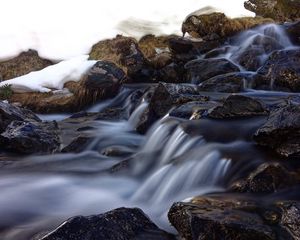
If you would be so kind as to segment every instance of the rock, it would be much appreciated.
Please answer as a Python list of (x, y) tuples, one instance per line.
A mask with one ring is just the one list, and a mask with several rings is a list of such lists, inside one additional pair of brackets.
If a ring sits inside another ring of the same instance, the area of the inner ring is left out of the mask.
[(259, 89), (263, 88), (261, 86), (267, 85), (271, 88), (276, 90), (285, 89), (295, 92), (300, 91), (300, 49), (292, 49), (290, 50), (282, 50), (273, 52), (268, 59), (264, 64), (258, 71), (256, 76), (254, 80), (253, 87)]
[(261, 165), (244, 180), (239, 181), (233, 184), (234, 185), (230, 188), (234, 191), (239, 192), (262, 193), (271, 193), (276, 192), (281, 189), (287, 188), (300, 183), (300, 178), (297, 178), (296, 174), (288, 171), (285, 167), (278, 163), (265, 163)]
[(104, 239), (115, 240), (129, 240), (134, 239), (139, 240), (149, 240), (153, 239), (162, 240), (167, 240), (176, 239), (172, 235), (160, 229), (144, 214), (142, 210), (135, 208), (131, 209), (127, 208), (120, 208), (103, 214), (85, 217), (81, 216), (71, 218), (65, 222), (53, 231), (40, 239), (41, 240), (57, 240), (61, 239), (68, 240), (94, 240), (98, 239), (100, 240)]
[(283, 107), (276, 109), (271, 112), (269, 117), (265, 124), (258, 129), (254, 135), (254, 139), (259, 145), (268, 147), (275, 150), (279, 154), (286, 157), (290, 157), (299, 156), (300, 150), (300, 105), (291, 103)]
[(150, 67), (148, 62), (139, 48), (137, 41), (135, 39), (118, 35), (115, 39), (101, 41), (93, 46), (90, 55), (90, 60), (104, 60), (109, 61), (115, 64), (123, 70), (128, 77), (127, 82), (152, 82), (151, 78), (154, 70)]
[(230, 37), (242, 31), (264, 24), (273, 22), (273, 20), (259, 17), (254, 18), (248, 17), (231, 19), (226, 17), (225, 14), (215, 12), (215, 13), (199, 15), (199, 16), (195, 15), (191, 15), (187, 17), (182, 26), (182, 30), (183, 34), (188, 33), (192, 36), (196, 38), (201, 38), (205, 40), (213, 40), (225, 38)]
[(248, 71), (255, 71), (261, 66), (262, 66), (265, 60), (262, 56), (265, 56), (276, 50), (279, 50), (284, 48), (285, 47), (281, 45), (273, 38), (268, 36), (264, 36), (258, 35), (252, 39), (251, 43), (249, 43), (249, 47), (246, 48), (241, 51), (239, 51), (237, 55), (233, 55), (232, 58), (233, 59)]
[(184, 67), (184, 65), (181, 65), (176, 63), (172, 63), (166, 66), (165, 66), (157, 71), (156, 80), (157, 82), (176, 83), (185, 83), (187, 82), (186, 75), (186, 71)]
[(181, 105), (172, 110), (169, 114), (170, 116), (175, 117), (193, 120), (197, 120), (207, 115), (208, 110), (218, 105), (218, 103), (216, 102), (209, 101), (205, 102), (201, 101), (192, 101), (194, 102), (189, 102)]
[(0, 63), (0, 75), (2, 76), (2, 80), (6, 80), (18, 77), (29, 73), (33, 71), (37, 71), (54, 64), (52, 61), (39, 57), (38, 53), (34, 50), (30, 50), (26, 52), (23, 52), (18, 56), (9, 60), (1, 62)]
[(20, 108), (5, 102), (1, 101), (0, 102), (0, 133), (4, 131), (10, 123), (14, 121), (39, 122), (41, 121), (34, 113), (29, 110)]
[(175, 38), (175, 36), (162, 36), (146, 35), (139, 40), (138, 44), (139, 48), (145, 57), (150, 61), (158, 55), (158, 54), (163, 53), (169, 52), (169, 43), (170, 39)]
[(67, 82), (65, 85), (65, 89), (48, 93), (16, 93), (10, 98), (10, 102), (18, 102), (24, 107), (28, 108), (35, 112), (42, 113), (47, 113), (74, 112), (79, 111), (92, 104), (100, 100), (103, 100), (115, 97), (117, 94), (121, 85), (125, 80), (126, 76), (122, 69), (118, 67), (113, 63), (105, 61), (98, 61), (82, 78), (79, 82)]
[(241, 95), (231, 95), (224, 101), (223, 105), (219, 106), (216, 107), (211, 110), (208, 115), (211, 118), (222, 119), (226, 118), (247, 117), (252, 116), (265, 115), (268, 113), (267, 111), (261, 102), (250, 97), (245, 96)]
[(283, 22), (288, 21), (293, 21), (300, 18), (300, 2), (296, 0), (266, 0), (262, 1), (258, 0), (249, 0), (244, 3), (245, 8), (251, 11), (256, 13), (257, 16), (263, 16), (261, 17), (271, 18), (277, 21)]
[(253, 75), (252, 73), (237, 72), (233, 73), (230, 73), (216, 76), (205, 81), (199, 84), (199, 91), (215, 92), (236, 93), (244, 91), (244, 86), (245, 86), (249, 85), (247, 83), (251, 82)]
[(198, 84), (218, 75), (222, 75), (227, 73), (238, 72), (240, 71), (238, 66), (237, 66), (228, 60), (227, 59), (223, 59), (219, 58), (221, 59), (207, 59), (193, 60), (189, 62), (185, 65), (185, 67), (187, 71), (187, 78), (191, 82)]
[(145, 97), (149, 102), (148, 106), (142, 115), (139, 122), (137, 127), (137, 131), (141, 133), (145, 133), (148, 128), (157, 120), (162, 117), (166, 115), (172, 107), (181, 105), (188, 102), (195, 101), (206, 101), (209, 99), (199, 94), (197, 87), (189, 85), (164, 83), (159, 83), (155, 88), (151, 88), (146, 94), (149, 96)]
[(218, 47), (223, 44), (223, 41), (221, 40), (207, 41), (177, 37), (178, 38), (174, 38), (170, 39), (169, 43), (169, 47), (171, 51), (173, 58), (177, 63), (180, 62), (186, 63), (187, 62), (197, 58), (200, 54), (204, 54)]
[(56, 123), (52, 122), (52, 123), (33, 122), (13, 121), (8, 126), (4, 132), (0, 136), (0, 143), (2, 147), (6, 150), (11, 152), (24, 154), (41, 153), (52, 153), (58, 150), (60, 146), (60, 143), (58, 135), (58, 129)]
[(293, 23), (291, 23), (287, 24), (286, 29), (286, 31), (289, 37), (293, 44), (298, 45), (300, 45), (300, 21)]
[(218, 240), (223, 239), (238, 240), (242, 239), (247, 240), (259, 239), (264, 240), (291, 239), (298, 239), (299, 229), (299, 206), (299, 202), (287, 202), (275, 203), (264, 206), (260, 206), (258, 202), (252, 201), (248, 201), (242, 198), (232, 198), (224, 196), (216, 196), (214, 197), (196, 197), (191, 202), (183, 203), (175, 203), (171, 208), (168, 215), (170, 221), (177, 230), (182, 238), (188, 240), (198, 239), (205, 240)]

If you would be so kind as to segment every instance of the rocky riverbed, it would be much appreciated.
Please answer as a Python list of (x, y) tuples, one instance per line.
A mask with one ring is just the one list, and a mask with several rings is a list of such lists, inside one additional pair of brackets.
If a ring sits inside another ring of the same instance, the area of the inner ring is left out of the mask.
[(39, 57), (38, 52), (31, 50), (12, 59), (0, 62), (0, 133), (0, 188), (2, 192), (0, 199), (0, 238), (17, 240), (30, 239), (39, 240), (146, 239), (227, 240), (250, 239), (265, 239), (269, 240), (300, 239), (300, 65), (300, 6), (298, 1), (284, 0), (272, 0), (262, 1), (250, 0), (244, 3), (246, 8), (256, 13), (256, 17), (231, 19), (218, 12), (188, 16), (181, 26), (184, 37), (172, 35), (162, 36), (146, 35), (139, 40), (119, 35), (114, 38), (101, 41), (93, 46), (88, 58), (96, 62), (77, 80), (65, 82), (63, 89), (52, 89), (47, 93), (29, 91), (21, 92), (14, 91), (14, 86), (5, 85), (5, 81), (53, 66), (55, 62)]

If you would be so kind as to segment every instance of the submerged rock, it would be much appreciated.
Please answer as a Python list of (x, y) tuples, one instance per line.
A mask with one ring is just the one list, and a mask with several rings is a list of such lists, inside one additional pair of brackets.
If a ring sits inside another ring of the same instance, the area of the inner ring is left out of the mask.
[(262, 103), (261, 102), (250, 97), (245, 96), (241, 95), (231, 95), (224, 101), (223, 105), (219, 106), (216, 107), (211, 110), (208, 115), (211, 118), (222, 119), (226, 118), (247, 117), (252, 116), (265, 115), (268, 113), (266, 109)]
[(144, 214), (142, 210), (135, 208), (131, 209), (127, 208), (119, 208), (103, 214), (85, 217), (81, 216), (71, 218), (65, 222), (53, 231), (40, 239), (41, 240), (56, 240), (60, 239), (69, 240), (100, 240), (104, 239), (115, 240), (130, 240), (134, 239), (139, 240), (150, 240), (154, 239), (161, 240), (168, 240), (175, 239), (174, 236), (160, 229)]
[(198, 38), (202, 38), (206, 40), (213, 40), (225, 38), (230, 37), (242, 31), (264, 24), (273, 22), (273, 20), (259, 17), (254, 18), (250, 17), (240, 18), (231, 19), (226, 17), (225, 14), (215, 12), (215, 13), (200, 15), (199, 16), (195, 15), (191, 15), (187, 17), (182, 26), (182, 30), (183, 34), (188, 33), (192, 36)]
[(37, 122), (31, 122), (13, 121), (0, 136), (0, 143), (2, 147), (6, 150), (11, 152), (24, 154), (41, 153), (52, 153), (58, 150), (60, 145), (58, 134), (58, 129), (55, 123), (45, 122), (47, 123)]
[(258, 129), (254, 136), (254, 140), (261, 146), (266, 146), (275, 150), (279, 154), (288, 157), (299, 156), (300, 152), (300, 105), (291, 103), (283, 107), (276, 109), (271, 112), (269, 117), (265, 124)]
[(2, 80), (7, 80), (21, 76), (29, 73), (33, 71), (37, 71), (49, 66), (53, 64), (53, 62), (49, 60), (39, 57), (38, 52), (34, 50), (30, 50), (26, 52), (23, 52), (18, 56), (9, 60), (1, 62), (0, 63), (0, 76), (2, 76)]
[(240, 71), (239, 67), (234, 64), (228, 60), (223, 58), (218, 58), (220, 59), (207, 59), (193, 60), (189, 62), (184, 66), (187, 70), (187, 77), (191, 83), (192, 82), (198, 84), (204, 81), (216, 76), (234, 72), (238, 72)]
[(257, 0), (249, 0), (244, 3), (245, 8), (251, 11), (256, 13), (257, 16), (260, 16), (274, 19), (274, 20), (283, 22), (288, 21), (295, 20), (300, 18), (300, 2), (296, 0), (263, 0), (265, 1)]
[(291, 91), (296, 92), (300, 91), (300, 49), (291, 49), (289, 50), (284, 50), (276, 51), (270, 55), (268, 59), (260, 69), (259, 69), (254, 81), (254, 88), (261, 88), (264, 86), (268, 86), (272, 89), (286, 89)]
[(261, 165), (244, 180), (241, 180), (234, 183), (231, 188), (234, 191), (239, 192), (262, 193), (271, 193), (276, 192), (281, 189), (287, 188), (300, 183), (300, 178), (297, 178), (296, 174), (288, 171), (285, 167), (278, 163), (265, 163)]
[(0, 101), (0, 132), (3, 132), (12, 121), (16, 121), (33, 122), (39, 122), (41, 121), (34, 113), (29, 110), (21, 108), (18, 107), (2, 101)]

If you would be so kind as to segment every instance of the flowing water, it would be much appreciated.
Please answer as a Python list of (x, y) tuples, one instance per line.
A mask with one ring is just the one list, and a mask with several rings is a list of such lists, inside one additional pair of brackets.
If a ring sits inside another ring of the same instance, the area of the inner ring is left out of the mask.
[[(98, 112), (110, 107), (119, 107), (125, 110), (128, 117), (117, 121), (92, 120), (75, 124), (70, 121), (60, 121), (69, 115), (40, 115), (43, 120), (57, 120), (64, 131), (64, 145), (73, 139), (72, 133), (80, 127), (86, 129), (82, 133), (93, 135), (95, 139), (80, 153), (64, 153), (51, 155), (22, 157), (14, 155), (1, 154), (0, 183), (0, 238), (4, 240), (12, 239), (16, 240), (27, 239), (38, 232), (48, 230), (56, 226), (64, 220), (75, 215), (98, 214), (119, 207), (141, 207), (158, 225), (167, 230), (173, 231), (167, 220), (166, 214), (173, 202), (182, 201), (194, 196), (223, 191), (235, 180), (248, 173), (261, 163), (273, 158), (255, 146), (251, 137), (257, 128), (265, 121), (265, 117), (225, 121), (203, 119), (195, 121), (173, 118), (167, 115), (155, 123), (145, 136), (138, 134), (135, 129), (141, 115), (149, 103), (144, 101), (136, 107), (131, 101), (135, 90), (147, 87), (142, 85), (124, 86), (116, 98), (99, 103), (87, 110), (91, 112)], [(268, 25), (241, 34), (226, 45), (222, 54), (216, 57), (226, 58), (239, 65), (236, 59), (250, 46), (262, 46), (265, 38), (270, 38), (277, 42), (280, 49), (293, 47), (280, 28), (274, 25)], [(269, 103), (276, 103), (279, 97), (293, 95), (288, 93), (247, 90), (244, 94), (260, 98)], [(259, 56), (262, 64), (271, 52), (265, 51)], [(213, 99), (222, 99), (226, 94), (208, 94)]]

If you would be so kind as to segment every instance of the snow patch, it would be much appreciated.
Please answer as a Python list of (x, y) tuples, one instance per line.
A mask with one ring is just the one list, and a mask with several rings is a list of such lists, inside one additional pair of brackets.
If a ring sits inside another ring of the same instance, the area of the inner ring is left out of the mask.
[(13, 92), (49, 92), (53, 89), (59, 90), (63, 89), (65, 83), (71, 81), (79, 81), (84, 74), (97, 62), (95, 61), (88, 60), (89, 55), (84, 55), (82, 56), (76, 57), (69, 60), (63, 61), (51, 66), (45, 68), (39, 71), (32, 72), (23, 76), (8, 80), (0, 82), (0, 87), (7, 84), (11, 85)]

